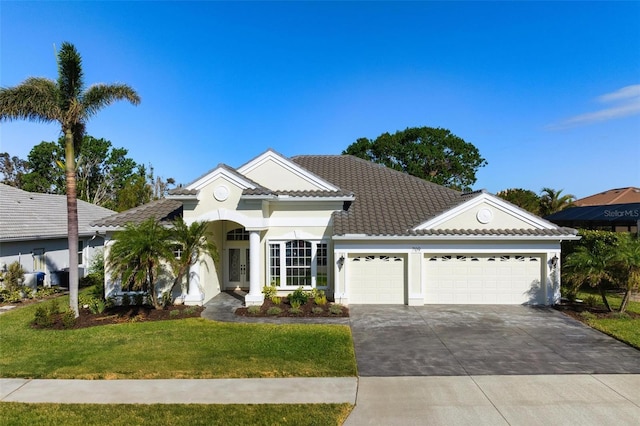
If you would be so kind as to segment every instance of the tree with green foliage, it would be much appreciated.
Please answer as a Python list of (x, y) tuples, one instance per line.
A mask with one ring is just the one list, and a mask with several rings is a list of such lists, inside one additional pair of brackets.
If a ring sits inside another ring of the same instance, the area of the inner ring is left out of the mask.
[(6, 152), (0, 154), (0, 174), (2, 174), (2, 178), (1, 183), (18, 188), (22, 188), (24, 176), (27, 171), (27, 162), (16, 156), (11, 156)]
[(18, 86), (0, 89), (0, 121), (22, 119), (44, 123), (58, 122), (61, 127), (61, 132), (65, 139), (65, 173), (67, 204), (69, 266), (70, 306), (77, 318), (79, 316), (78, 303), (78, 235), (77, 192), (75, 152), (79, 150), (82, 142), (87, 122), (102, 109), (116, 101), (127, 100), (136, 106), (140, 101), (138, 94), (126, 84), (94, 84), (86, 89), (84, 82), (81, 57), (73, 44), (64, 42), (57, 54), (58, 76), (57, 82), (47, 78), (30, 77)]
[(157, 309), (162, 308), (155, 288), (157, 280), (163, 270), (163, 263), (174, 256), (171, 244), (171, 234), (169, 229), (155, 219), (151, 218), (139, 224), (128, 223), (124, 230), (117, 232), (113, 237), (114, 242), (109, 249), (106, 267), (113, 277), (121, 282), (124, 287), (129, 287), (146, 292), (151, 294), (153, 306)]
[(423, 179), (458, 190), (469, 190), (476, 181), (476, 174), (479, 168), (484, 166), (488, 163), (480, 154), (478, 149), (472, 144), (453, 134), (449, 130), (441, 128), (421, 127), (417, 128), (408, 128), (402, 131), (398, 131), (394, 134), (385, 133), (372, 140), (365, 138), (360, 138), (341, 153), (350, 154)]
[(187, 284), (182, 287), (182, 294), (185, 295), (189, 287), (190, 278), (189, 269), (199, 261), (203, 255), (217, 262), (218, 256), (216, 245), (212, 242), (213, 236), (209, 230), (209, 222), (194, 222), (187, 226), (182, 217), (177, 217), (172, 224), (171, 234), (173, 243), (179, 248), (179, 255), (174, 257), (172, 264), (175, 278), (170, 291), (171, 295), (176, 287), (184, 283)]
[(563, 250), (566, 255), (562, 269), (563, 281), (572, 286), (571, 290), (575, 293), (581, 285), (586, 284), (597, 289), (601, 295), (603, 303), (607, 310), (612, 311), (606, 296), (607, 291), (614, 287), (625, 291), (619, 311), (624, 312), (633, 292), (638, 290), (640, 286), (640, 240), (636, 237), (627, 233), (593, 230), (580, 230), (581, 240), (563, 243)]
[(620, 241), (614, 257), (614, 266), (616, 270), (613, 274), (617, 282), (624, 291), (624, 295), (619, 310), (621, 312), (625, 312), (632, 293), (640, 288), (640, 239), (636, 236), (625, 233), (621, 233)]
[(540, 216), (546, 216), (561, 211), (572, 206), (575, 200), (575, 196), (571, 194), (562, 195), (562, 190), (556, 190), (546, 187), (542, 189), (540, 199)]
[(498, 192), (496, 195), (501, 198), (536, 215), (539, 214), (540, 208), (540, 198), (534, 191), (518, 188), (514, 188), (512, 189), (508, 189)]
[(64, 163), (64, 141), (61, 145), (54, 142), (44, 142), (44, 141), (32, 148), (28, 156), (27, 163), (28, 172), (24, 175), (22, 189), (26, 191), (32, 192), (52, 194), (65, 194), (66, 189)]

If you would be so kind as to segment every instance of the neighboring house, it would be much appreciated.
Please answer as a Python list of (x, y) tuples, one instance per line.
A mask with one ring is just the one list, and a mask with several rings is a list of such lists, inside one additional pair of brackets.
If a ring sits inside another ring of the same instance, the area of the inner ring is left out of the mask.
[(572, 207), (545, 217), (548, 220), (560, 226), (568, 226), (577, 228), (607, 230), (606, 231), (638, 233), (640, 228), (640, 188), (632, 187), (626, 187), (609, 190), (577, 200), (573, 204), (577, 207)]
[[(0, 183), (0, 268), (4, 268), (17, 260), (27, 272), (45, 272), (45, 285), (56, 284), (63, 284), (65, 274), (56, 274), (68, 270), (69, 259), (67, 233), (67, 203), (65, 195), (55, 195), (28, 192)], [(96, 251), (104, 245), (104, 238), (96, 236), (95, 231), (89, 228), (89, 223), (115, 213), (111, 210), (78, 200), (79, 244), (78, 258), (80, 278), (86, 274), (89, 264)]]
[[(202, 304), (224, 290), (249, 289), (244, 301), (249, 305), (262, 303), (264, 285), (274, 285), (284, 294), (300, 287), (323, 289), (339, 303), (410, 304), (553, 304), (560, 299), (559, 262), (561, 240), (578, 239), (575, 230), (559, 227), (484, 191), (461, 193), (353, 156), (327, 155), (296, 156), (290, 159), (269, 150), (236, 169), (222, 164), (185, 187), (172, 191), (169, 200), (162, 200), (95, 222), (94, 227), (108, 239), (129, 220), (140, 221), (149, 216), (164, 219), (181, 213), (186, 222), (208, 221), (221, 257), (217, 265), (209, 261), (195, 265), (191, 271), (191, 283), (184, 303)], [(118, 293), (118, 283), (107, 276), (107, 292)]]

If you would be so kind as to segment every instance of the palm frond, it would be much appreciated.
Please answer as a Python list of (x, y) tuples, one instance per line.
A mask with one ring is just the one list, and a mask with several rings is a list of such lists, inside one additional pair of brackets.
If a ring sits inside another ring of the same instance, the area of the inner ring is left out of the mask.
[(82, 65), (82, 60), (80, 55), (73, 44), (64, 41), (58, 54), (58, 85), (60, 92), (60, 96), (59, 100), (61, 109), (65, 110), (69, 109), (71, 103), (79, 98), (84, 88)]
[(127, 100), (137, 106), (140, 102), (140, 97), (134, 89), (125, 84), (97, 84), (89, 87), (83, 95), (82, 100), (85, 118), (91, 117), (103, 108), (119, 100)]
[(0, 121), (7, 121), (19, 119), (24, 119), (29, 121), (46, 122), (61, 121), (61, 111), (58, 104), (58, 89), (56, 83), (50, 79), (33, 77), (26, 80), (18, 86), (6, 88), (0, 88)]

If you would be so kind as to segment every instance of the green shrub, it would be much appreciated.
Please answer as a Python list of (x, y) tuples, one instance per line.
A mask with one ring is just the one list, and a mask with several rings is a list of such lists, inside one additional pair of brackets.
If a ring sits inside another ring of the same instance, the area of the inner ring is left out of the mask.
[(61, 317), (63, 328), (68, 329), (72, 328), (75, 324), (76, 322), (75, 313), (69, 308), (68, 308), (62, 313)]
[(38, 297), (45, 297), (53, 295), (59, 292), (59, 289), (54, 287), (43, 287), (39, 289), (37, 293)]
[(0, 277), (2, 280), (5, 289), (11, 291), (20, 289), (21, 286), (24, 281), (24, 276), (25, 272), (20, 263), (16, 261), (8, 265), (6, 272), (0, 273)]
[(169, 315), (171, 318), (176, 317), (180, 315), (180, 311), (178, 310), (173, 310), (169, 312)]
[(295, 302), (299, 302), (299, 306), (302, 305), (306, 304), (309, 298), (309, 295), (300, 287), (292, 292), (288, 297), (289, 303), (292, 304)]
[(276, 305), (280, 305), (282, 301), (282, 298), (277, 296), (272, 296), (270, 299), (272, 303)]
[(317, 315), (318, 314), (322, 314), (324, 311), (325, 310), (321, 307), (317, 306), (312, 308), (312, 313)]
[(54, 316), (50, 315), (49, 309), (44, 305), (40, 305), (36, 307), (34, 317), (33, 324), (40, 327), (47, 328), (51, 327), (54, 322)]
[(80, 288), (84, 288), (97, 285), (99, 283), (99, 279), (95, 276), (90, 274), (90, 275), (85, 276), (79, 278), (79, 286)]
[(342, 313), (342, 306), (339, 304), (332, 304), (329, 308), (329, 312), (333, 315), (341, 315)]
[(60, 313), (61, 313), (59, 305), (57, 300), (56, 299), (52, 299), (47, 305), (49, 313), (54, 316)]
[(125, 293), (124, 293), (121, 298), (121, 306), (127, 307), (130, 306), (131, 302), (131, 300), (129, 294)]
[(172, 298), (171, 293), (170, 291), (166, 291), (162, 293), (160, 300), (160, 305), (165, 308), (171, 305), (172, 303)]
[(262, 292), (265, 296), (265, 298), (270, 299), (271, 299), (276, 296), (277, 296), (277, 289), (275, 285), (270, 285), (272, 286), (264, 286)]
[(111, 297), (107, 298), (105, 303), (105, 307), (107, 308), (111, 308), (116, 306), (117, 305), (115, 296), (114, 298), (112, 295)]
[(184, 312), (185, 315), (191, 315), (195, 313), (196, 311), (196, 307), (192, 306), (190, 307), (185, 309)]
[(13, 290), (4, 290), (3, 294), (3, 298), (5, 302), (10, 303), (16, 303), (22, 301), (23, 297), (23, 292), (19, 289), (15, 289)]
[(310, 292), (310, 297), (316, 299), (316, 298), (325, 296), (325, 291), (317, 288), (312, 288), (312, 289)]
[(303, 311), (302, 310), (300, 307), (301, 306), (291, 306), (290, 310), (289, 311), (291, 314), (298, 315), (302, 314)]
[(267, 314), (272, 316), (276, 316), (281, 314), (282, 313), (282, 309), (280, 307), (274, 306), (272, 307), (271, 307), (267, 310)]
[(315, 304), (321, 306), (325, 306), (327, 303), (327, 299), (326, 295), (323, 294), (323, 295), (315, 297), (314, 300)]
[(584, 298), (584, 302), (587, 306), (592, 307), (596, 306), (598, 303), (598, 298), (594, 295), (589, 295)]
[(291, 308), (300, 309), (301, 304), (299, 300), (294, 300), (290, 301)]
[(145, 294), (141, 293), (136, 293), (133, 297), (133, 299), (134, 305), (138, 306), (142, 306), (144, 304), (145, 298)]
[(252, 315), (256, 315), (260, 313), (261, 311), (261, 307), (256, 305), (252, 305), (247, 308), (247, 312)]

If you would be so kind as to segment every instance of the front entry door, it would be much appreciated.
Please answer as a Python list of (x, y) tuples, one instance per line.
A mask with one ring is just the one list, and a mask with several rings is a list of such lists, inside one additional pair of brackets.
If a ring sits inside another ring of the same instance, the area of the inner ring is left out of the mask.
[(227, 288), (235, 289), (240, 288), (249, 288), (250, 272), (250, 250), (246, 247), (228, 247), (227, 266)]

